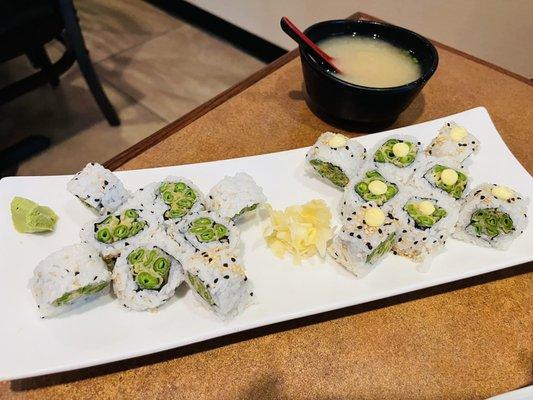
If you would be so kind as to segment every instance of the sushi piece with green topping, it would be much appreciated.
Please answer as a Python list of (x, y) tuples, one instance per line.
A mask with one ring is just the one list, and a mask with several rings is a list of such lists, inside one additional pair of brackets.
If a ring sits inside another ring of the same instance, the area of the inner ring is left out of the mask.
[(428, 270), (434, 257), (443, 250), (446, 242), (453, 232), (458, 216), (457, 206), (453, 199), (439, 191), (423, 190), (416, 187), (403, 192), (394, 202), (395, 209), (400, 223), (400, 228), (398, 240), (393, 247), (393, 253), (405, 257), (418, 264), (418, 269), (423, 272)]
[(176, 288), (185, 280), (181, 264), (173, 257), (162, 249), (152, 238), (148, 239), (134, 245), (125, 247), (116, 262), (113, 271), (113, 290), (120, 302), (126, 307), (139, 311), (153, 309), (162, 305), (174, 295)]
[(363, 168), (350, 182), (346, 187), (342, 198), (341, 211), (343, 214), (346, 207), (350, 208), (357, 204), (368, 202), (374, 202), (376, 205), (381, 206), (392, 200), (399, 192), (399, 186), (395, 183), (386, 179), (375, 169), (369, 169)]
[(258, 185), (250, 175), (241, 172), (232, 177), (227, 176), (215, 185), (209, 193), (207, 201), (208, 208), (217, 212), (223, 217), (237, 220), (239, 217), (256, 209), (258, 205), (266, 202), (266, 197), (264, 196), (262, 188)]
[(411, 178), (417, 167), (422, 162), (423, 156), (420, 150), (421, 143), (416, 138), (403, 135), (393, 135), (378, 143), (375, 147), (372, 153), (372, 160), (377, 171), (387, 179), (400, 183), (406, 183)]
[(353, 177), (366, 158), (366, 149), (359, 143), (343, 135), (330, 132), (326, 132), (319, 136), (317, 141), (309, 150), (306, 156), (307, 160), (314, 169), (321, 177), (330, 182), (337, 187), (344, 188)]
[(221, 318), (226, 319), (233, 317), (244, 310), (254, 299), (253, 287), (247, 276), (241, 260), (236, 254), (225, 249), (209, 250), (192, 254), (184, 261), (185, 280), (192, 290), (198, 302)]
[(104, 262), (95, 249), (86, 244), (74, 244), (66, 247), (51, 254), (39, 263), (35, 269), (29, 284), (32, 293), (37, 305), (41, 317), (51, 317), (70, 310), (109, 292), (111, 276)]
[(358, 277), (363, 277), (375, 268), (375, 267), (391, 250), (398, 237), (398, 221), (394, 214), (393, 206), (387, 205), (380, 207), (375, 202), (370, 202), (353, 206), (350, 210), (346, 208), (346, 212), (342, 219), (343, 223), (340, 231), (334, 238), (328, 249), (329, 255), (348, 270)]
[(415, 186), (428, 190), (436, 190), (451, 197), (452, 199), (457, 200), (462, 199), (468, 190), (469, 186), (469, 174), (465, 167), (452, 160), (444, 158), (433, 158), (431, 157), (417, 169), (413, 177), (413, 182)]
[(102, 257), (107, 262), (109, 266), (113, 265), (114, 261), (120, 254), (123, 248), (138, 241), (142, 238), (153, 233), (157, 227), (156, 222), (144, 220), (144, 209), (139, 209), (127, 208), (113, 214), (99, 218), (89, 223), (82, 228), (80, 235), (82, 242), (87, 243), (99, 250)]
[(167, 229), (170, 236), (177, 237), (181, 235), (195, 248), (201, 251), (219, 249), (224, 249), (234, 250), (238, 244), (240, 234), (238, 229), (230, 219), (224, 218), (214, 211), (201, 211), (187, 216), (177, 223)]
[(482, 246), (505, 250), (511, 245), (512, 241), (522, 234), (527, 224), (527, 212), (529, 199), (509, 187), (495, 184), (484, 183), (471, 190), (465, 198), (459, 215), (459, 219), (455, 230), (454, 237), (460, 240)]

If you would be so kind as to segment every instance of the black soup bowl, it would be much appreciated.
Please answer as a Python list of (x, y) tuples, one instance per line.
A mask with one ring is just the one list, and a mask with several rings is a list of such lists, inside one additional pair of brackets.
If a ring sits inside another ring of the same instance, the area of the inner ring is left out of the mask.
[(418, 62), (421, 68), (421, 77), (415, 81), (401, 86), (386, 88), (377, 88), (361, 86), (347, 82), (329, 72), (325, 66), (313, 56), (306, 46), (300, 46), (300, 55), (305, 83), (306, 101), (309, 107), (317, 116), (336, 127), (348, 130), (356, 130), (375, 131), (391, 125), (397, 118), (401, 112), (405, 110), (435, 72), (438, 64), (438, 53), (429, 40), (407, 29), (383, 23), (358, 20), (332, 20), (315, 24), (306, 29), (305, 33), (315, 44), (323, 39), (341, 35), (354, 35), (381, 39), (409, 52)]

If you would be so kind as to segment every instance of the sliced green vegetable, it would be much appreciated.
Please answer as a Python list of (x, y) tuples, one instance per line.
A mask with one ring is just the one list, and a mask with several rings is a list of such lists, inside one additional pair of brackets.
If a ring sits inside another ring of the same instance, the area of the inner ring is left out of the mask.
[(102, 222), (95, 224), (95, 238), (100, 242), (110, 244), (137, 235), (147, 225), (146, 221), (140, 219), (137, 211), (133, 209), (129, 209), (118, 215), (111, 215), (105, 218)]
[(57, 307), (69, 304), (82, 297), (92, 295), (101, 291), (108, 286), (109, 282), (100, 282), (98, 283), (90, 284), (75, 290), (67, 292), (52, 302), (52, 305)]
[(415, 222), (415, 227), (424, 230), (433, 227), (438, 221), (447, 215), (447, 213), (445, 209), (434, 204), (435, 209), (433, 213), (429, 215), (426, 215), (419, 211), (418, 202), (410, 201), (405, 204), (403, 208)]
[(395, 233), (392, 233), (382, 242), (367, 256), (366, 261), (368, 263), (373, 264), (390, 251), (392, 247), (395, 242), (396, 237)]
[(53, 231), (55, 227), (58, 217), (51, 208), (45, 206), (41, 206), (31, 200), (21, 197), (13, 197), (11, 204), (11, 210), (13, 225), (18, 232), (25, 233), (33, 233), (49, 231)]
[(140, 247), (131, 252), (127, 257), (128, 262), (130, 266), (130, 271), (139, 288), (145, 290), (158, 290), (165, 285), (168, 280), (171, 264), (171, 257), (159, 248), (155, 248), (148, 250), (144, 248)]
[(437, 164), (423, 176), (434, 186), (446, 192), (450, 195), (456, 199), (461, 198), (468, 182), (468, 177), (463, 173), (458, 170), (453, 169), (457, 174), (458, 178), (454, 185), (448, 185), (443, 182), (441, 178), (442, 172), (446, 169), (452, 169), (442, 165)]
[(249, 206), (245, 207), (238, 212), (233, 218), (235, 218), (244, 214), (248, 212), (249, 212), (253, 211), (257, 209), (258, 203), (256, 203)]
[(314, 160), (310, 160), (310, 163), (317, 172), (323, 177), (327, 179), (337, 186), (341, 187), (345, 187), (348, 183), (349, 179), (340, 167), (334, 165), (328, 162), (324, 162), (317, 159), (312, 159)]
[[(365, 173), (365, 178), (361, 181), (355, 185), (354, 190), (363, 200), (368, 201), (374, 201), (378, 206), (382, 205), (393, 198), (398, 192), (398, 188), (396, 184), (387, 181), (377, 170), (372, 170)], [(373, 181), (380, 181), (386, 184), (387, 188), (386, 192), (382, 194), (373, 194), (369, 189), (369, 184)]]
[[(390, 163), (396, 166), (401, 168), (406, 167), (413, 163), (415, 159), (418, 152), (418, 148), (417, 144), (411, 142), (398, 139), (390, 139), (383, 143), (380, 147), (376, 152), (374, 156), (374, 161), (381, 163)], [(393, 148), (396, 143), (405, 143), (409, 148), (408, 153), (404, 156), (400, 157), (394, 154)]]
[(199, 241), (205, 243), (216, 241), (227, 238), (229, 235), (229, 229), (225, 225), (217, 223), (210, 218), (205, 217), (201, 217), (196, 219), (191, 222), (188, 231), (193, 234), (194, 234)]
[(200, 296), (211, 306), (215, 305), (215, 303), (213, 299), (211, 294), (204, 284), (202, 280), (196, 275), (194, 275), (189, 272), (187, 272), (187, 277), (191, 285)]
[(164, 182), (159, 188), (159, 193), (162, 199), (168, 207), (164, 214), (164, 219), (177, 219), (181, 218), (187, 214), (193, 206), (197, 199), (197, 195), (195, 191), (183, 182)]
[(508, 234), (512, 232), (514, 228), (514, 224), (512, 218), (506, 213), (494, 208), (486, 208), (477, 210), (472, 214), (469, 226), (472, 227), (477, 235), (491, 239), (502, 234)]

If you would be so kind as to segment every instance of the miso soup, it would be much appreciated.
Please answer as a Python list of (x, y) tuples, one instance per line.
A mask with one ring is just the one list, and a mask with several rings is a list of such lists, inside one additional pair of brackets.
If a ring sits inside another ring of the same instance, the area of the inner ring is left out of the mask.
[(343, 35), (325, 39), (317, 43), (320, 48), (336, 59), (335, 64), (341, 72), (337, 77), (351, 83), (363, 86), (381, 88), (400, 86), (417, 80), (421, 75), (421, 69), (416, 59), (408, 52), (385, 41), (369, 37)]

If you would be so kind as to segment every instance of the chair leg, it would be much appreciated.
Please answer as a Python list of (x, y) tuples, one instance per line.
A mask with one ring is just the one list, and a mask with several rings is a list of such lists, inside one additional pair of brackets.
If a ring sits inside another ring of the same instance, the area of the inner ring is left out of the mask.
[(116, 112), (105, 93), (95, 71), (86, 48), (80, 27), (78, 21), (75, 8), (71, 0), (60, 0), (59, 2), (65, 25), (65, 34), (68, 46), (74, 53), (81, 71), (98, 105), (108, 122), (112, 126), (116, 126), (120, 125), (120, 120)]
[[(37, 68), (44, 70), (51, 69), (52, 65), (51, 61), (44, 47), (39, 47), (33, 50), (26, 53), (31, 63)], [(50, 81), (50, 85), (53, 87), (57, 87), (59, 84), (59, 78), (56, 74), (52, 74)]]

